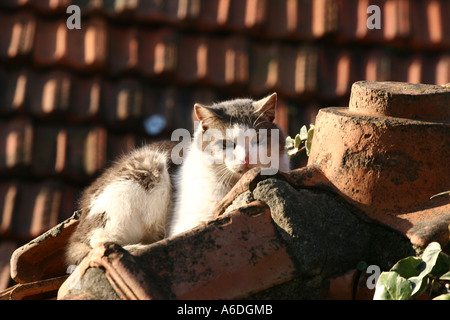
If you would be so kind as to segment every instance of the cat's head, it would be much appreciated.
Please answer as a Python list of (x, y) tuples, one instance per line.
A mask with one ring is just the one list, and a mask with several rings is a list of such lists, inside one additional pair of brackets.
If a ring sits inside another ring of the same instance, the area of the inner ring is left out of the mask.
[(230, 182), (237, 179), (250, 169), (254, 167), (259, 167), (267, 169), (267, 174), (275, 174), (277, 170), (286, 171), (290, 169), (284, 147), (285, 143), (285, 136), (278, 126), (274, 123), (277, 100), (277, 95), (274, 93), (258, 101), (250, 99), (238, 99), (226, 101), (209, 106), (196, 104), (194, 108), (199, 124), (194, 136), (203, 153), (203, 159), (209, 166), (216, 166), (218, 174), (229, 178)]

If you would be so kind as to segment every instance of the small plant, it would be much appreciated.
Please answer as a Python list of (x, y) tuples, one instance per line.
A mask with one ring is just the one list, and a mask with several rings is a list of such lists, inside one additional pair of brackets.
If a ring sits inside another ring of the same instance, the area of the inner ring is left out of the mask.
[(374, 296), (374, 300), (407, 300), (425, 294), (434, 300), (450, 300), (450, 256), (443, 252), (439, 243), (433, 242), (426, 247), (421, 258), (410, 256), (399, 261), (387, 272), (382, 272), (379, 277), (377, 282)]
[[(309, 156), (311, 148), (312, 139), (314, 134), (314, 125), (311, 124), (309, 130), (305, 125), (300, 129), (300, 133), (295, 136), (295, 138), (291, 138), (289, 135), (286, 139), (286, 143), (285, 148), (289, 157), (293, 157), (295, 156), (304, 150), (306, 150), (306, 154)], [(301, 146), (304, 142), (304, 146), (302, 148)]]

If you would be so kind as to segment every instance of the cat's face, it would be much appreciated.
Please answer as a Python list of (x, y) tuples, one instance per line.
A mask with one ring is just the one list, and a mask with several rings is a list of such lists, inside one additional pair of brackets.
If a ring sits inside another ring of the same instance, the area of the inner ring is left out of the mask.
[(195, 113), (200, 122), (200, 127), (196, 132), (196, 138), (201, 140), (201, 146), (203, 153), (203, 160), (207, 165), (215, 167), (217, 174), (232, 182), (238, 179), (246, 172), (254, 167), (269, 168), (273, 175), (278, 169), (285, 170), (289, 168), (280, 168), (280, 159), (284, 164), (286, 157), (284, 147), (285, 136), (274, 122), (277, 97), (275, 93), (265, 98), (257, 101), (246, 99), (238, 99), (224, 102), (208, 107), (197, 104), (195, 106)]

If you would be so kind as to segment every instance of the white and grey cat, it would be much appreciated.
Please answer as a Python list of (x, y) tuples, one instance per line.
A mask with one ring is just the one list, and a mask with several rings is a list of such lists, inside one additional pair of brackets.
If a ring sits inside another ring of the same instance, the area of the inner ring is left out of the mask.
[[(123, 157), (108, 169), (84, 191), (80, 203), (82, 213), (78, 227), (71, 236), (66, 252), (66, 260), (69, 265), (79, 264), (92, 248), (107, 242), (114, 242), (131, 251), (143, 245), (157, 241), (165, 237), (176, 235), (213, 219), (213, 208), (231, 189), (243, 174), (253, 167), (271, 167), (283, 171), (289, 171), (289, 161), (284, 148), (285, 136), (279, 127), (274, 123), (277, 95), (275, 93), (257, 101), (246, 99), (237, 99), (206, 106), (195, 104), (194, 109), (199, 123), (188, 146), (182, 150), (182, 163), (177, 166), (173, 160), (173, 151), (178, 142), (168, 141), (151, 144), (135, 150)], [(269, 162), (260, 155), (266, 155), (277, 161)], [(245, 134), (249, 132), (256, 132), (255, 136)]]

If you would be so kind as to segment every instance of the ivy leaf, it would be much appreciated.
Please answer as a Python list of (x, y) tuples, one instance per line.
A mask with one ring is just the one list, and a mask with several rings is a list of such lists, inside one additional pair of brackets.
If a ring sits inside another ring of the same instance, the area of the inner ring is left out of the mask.
[(310, 128), (307, 133), (307, 139), (305, 143), (307, 157), (308, 155), (309, 157), (312, 144), (312, 140), (314, 135), (314, 129), (316, 128), (311, 123)]
[(302, 139), (300, 138), (300, 134), (298, 134), (295, 136), (294, 143), (294, 148), (298, 149), (302, 142)]
[(401, 276), (407, 279), (416, 276), (418, 276), (420, 272), (419, 267), (422, 262), (422, 259), (417, 257), (410, 256), (400, 260), (390, 269), (390, 271), (394, 271), (396, 272)]
[(450, 271), (448, 271), (448, 272), (439, 277), (439, 280), (450, 280)]
[(299, 135), (301, 140), (306, 140), (308, 137), (308, 130), (306, 126), (307, 125), (303, 125), (300, 130), (300, 134)]
[(382, 272), (377, 282), (373, 300), (407, 300), (411, 297), (412, 288), (410, 282), (406, 279), (401, 276), (395, 271), (391, 271), (387, 272)]
[(448, 292), (447, 294), (443, 294), (438, 296), (432, 299), (435, 300), (450, 300), (450, 295)]

